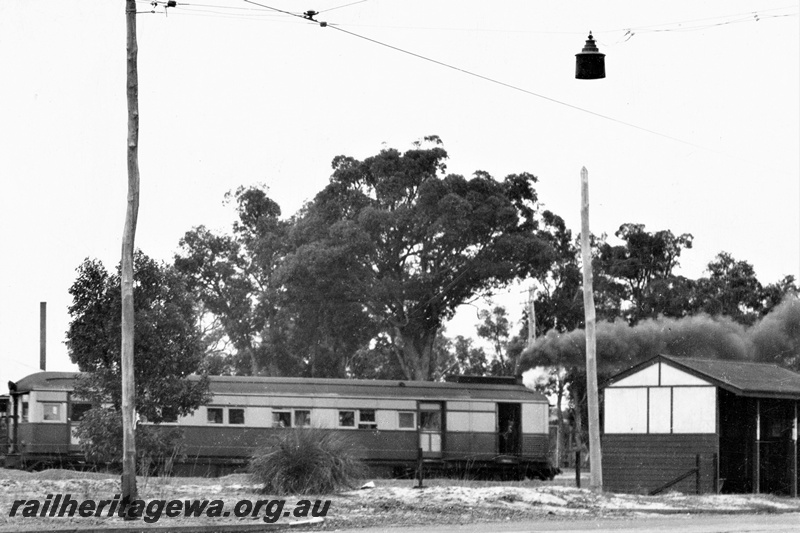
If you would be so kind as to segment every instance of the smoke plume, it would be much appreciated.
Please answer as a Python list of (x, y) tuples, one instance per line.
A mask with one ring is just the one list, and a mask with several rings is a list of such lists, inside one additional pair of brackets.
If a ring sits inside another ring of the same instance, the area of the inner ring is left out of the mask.
[[(621, 320), (613, 323), (601, 322), (597, 324), (597, 357), (599, 373), (608, 376), (660, 354), (682, 357), (693, 357), (773, 363), (800, 371), (800, 299), (795, 295), (787, 297), (767, 315), (750, 327), (746, 327), (725, 316), (714, 317), (704, 314), (677, 319), (662, 318), (643, 321), (633, 327)], [(581, 329), (561, 334), (551, 330), (522, 354), (521, 366), (523, 370), (538, 366), (582, 367), (585, 361), (585, 332)]]

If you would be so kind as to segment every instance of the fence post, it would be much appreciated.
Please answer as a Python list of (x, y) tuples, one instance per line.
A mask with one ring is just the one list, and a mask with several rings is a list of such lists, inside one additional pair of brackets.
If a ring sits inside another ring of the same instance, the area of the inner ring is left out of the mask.
[(700, 466), (701, 462), (701, 458), (700, 454), (696, 454), (696, 466), (695, 464), (696, 471), (696, 494), (700, 495), (701, 491), (701, 471)]
[(576, 487), (579, 488), (581, 487), (581, 454), (580, 450), (575, 452), (575, 463), (576, 483)]
[(418, 484), (415, 488), (419, 488), (419, 489), (423, 488), (423, 451), (421, 447), (418, 448), (417, 466), (417, 470)]
[(712, 464), (713, 470), (713, 489), (715, 494), (720, 494), (719, 477), (719, 471), (718, 456), (716, 452), (712, 456), (713, 466)]

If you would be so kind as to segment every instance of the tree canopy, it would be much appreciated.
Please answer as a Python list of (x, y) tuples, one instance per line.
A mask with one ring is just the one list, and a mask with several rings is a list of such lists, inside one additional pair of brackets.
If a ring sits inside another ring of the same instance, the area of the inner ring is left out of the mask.
[[(135, 256), (135, 353), (136, 411), (143, 419), (156, 423), (187, 415), (208, 399), (208, 379), (188, 380), (188, 375), (200, 372), (204, 350), (197, 320), (196, 303), (181, 275), (170, 266), (156, 262), (138, 251)], [(71, 318), (66, 341), (71, 359), (83, 373), (76, 386), (76, 396), (93, 403), (93, 410), (103, 411), (87, 417), (112, 433), (119, 424), (118, 416), (121, 403), (121, 373), (120, 368), (121, 322), (120, 272), (109, 273), (100, 261), (87, 259), (77, 269), (77, 278), (69, 290), (73, 298), (69, 311)], [(102, 434), (95, 434), (95, 440), (104, 438)]]
[(345, 156), (334, 157), (330, 183), (292, 219), (280, 220), (278, 207), (258, 188), (240, 189), (235, 196), (240, 217), (231, 236), (217, 236), (200, 227), (190, 231), (182, 241), (175, 265), (192, 279), (208, 311), (217, 316), (239, 355), (249, 353), (250, 372), (309, 375), (350, 375), (356, 367), (356, 354), (374, 353), (376, 346), (395, 359), (383, 368), (393, 368), (407, 379), (432, 379), (437, 372), (436, 339), (444, 321), (453, 316), (457, 307), (470, 299), (521, 278), (547, 271), (554, 258), (549, 241), (541, 235), (534, 175), (525, 173), (510, 175), (500, 182), (481, 170), (471, 178), (446, 173), (447, 154), (435, 136), (403, 153), (391, 148), (363, 160)]

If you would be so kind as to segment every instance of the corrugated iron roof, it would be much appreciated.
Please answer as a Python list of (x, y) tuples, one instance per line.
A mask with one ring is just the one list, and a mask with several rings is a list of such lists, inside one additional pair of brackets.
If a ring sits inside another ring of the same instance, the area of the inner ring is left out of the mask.
[(75, 378), (80, 374), (73, 372), (38, 372), (25, 377), (16, 382), (16, 392), (26, 392), (32, 390), (72, 390)]
[[(210, 376), (210, 390), (216, 394), (258, 394), (318, 396), (367, 397), (422, 399), (467, 400), (475, 399), (509, 401), (538, 401), (547, 402), (546, 397), (521, 385), (485, 384), (389, 380), (361, 380), (339, 379), (260, 377), (250, 376)], [(78, 373), (58, 372), (41, 372), (25, 377), (17, 383), (17, 391), (22, 392), (32, 390), (70, 390)]]
[(660, 355), (661, 359), (667, 361), (677, 367), (708, 378), (720, 386), (740, 395), (780, 397), (792, 399), (800, 399), (800, 374), (773, 364), (712, 359), (688, 358)]

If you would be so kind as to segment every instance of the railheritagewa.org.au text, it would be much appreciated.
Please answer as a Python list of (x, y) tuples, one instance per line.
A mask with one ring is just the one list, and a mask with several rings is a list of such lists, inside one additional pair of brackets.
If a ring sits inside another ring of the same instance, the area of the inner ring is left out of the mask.
[(81, 500), (75, 499), (69, 494), (49, 494), (43, 499), (22, 499), (13, 501), (8, 517), (40, 518), (45, 517), (118, 517), (141, 518), (148, 523), (158, 522), (162, 517), (171, 518), (214, 518), (221, 517), (256, 518), (261, 517), (265, 523), (274, 523), (282, 517), (304, 518), (326, 517), (330, 506), (330, 500), (301, 500), (287, 505), (286, 500), (240, 500), (227, 509), (223, 500), (155, 499), (146, 501), (137, 499), (129, 503), (123, 501), (118, 493), (111, 499), (104, 500), (86, 499)]

